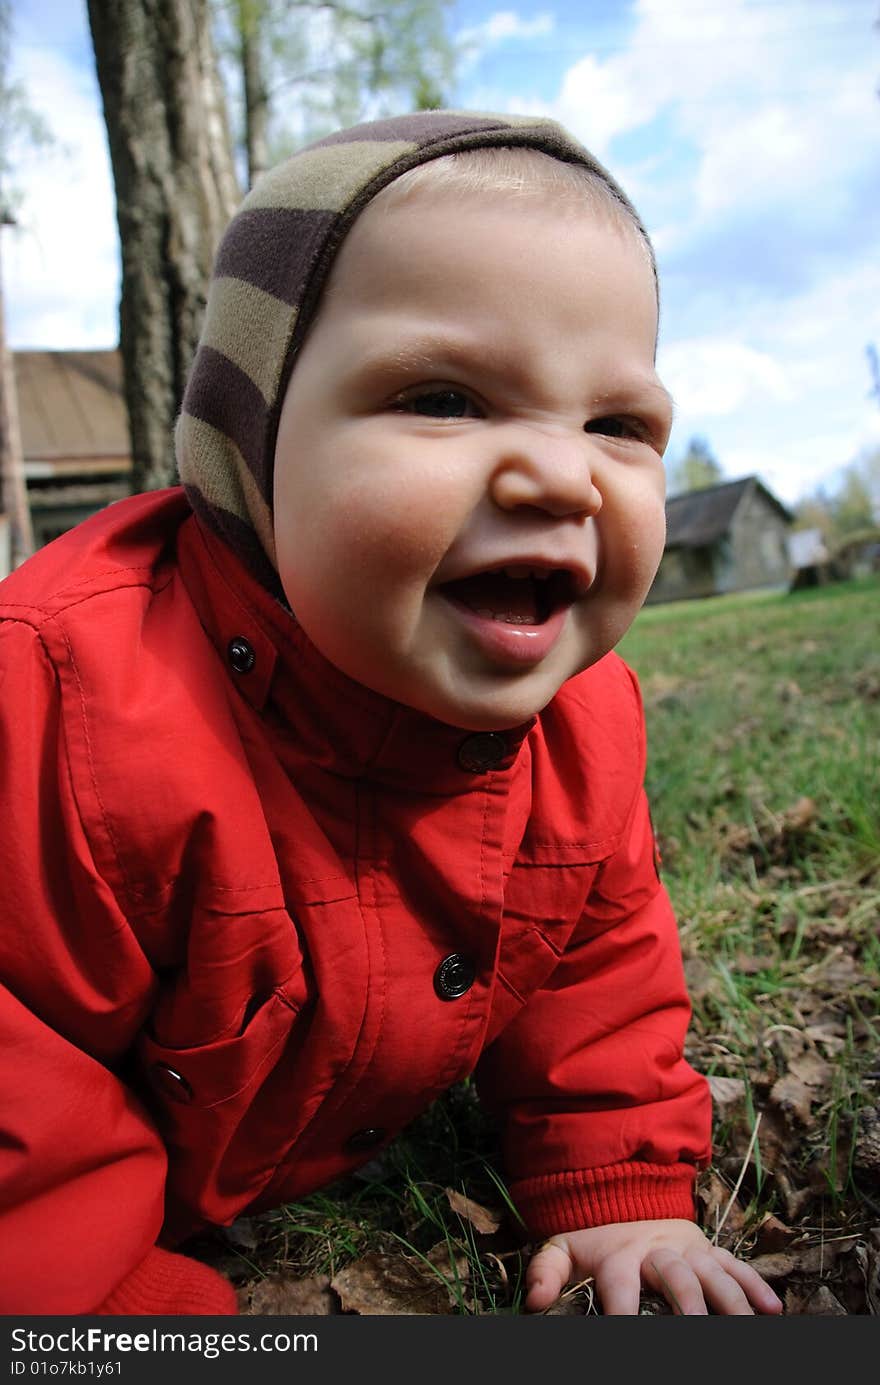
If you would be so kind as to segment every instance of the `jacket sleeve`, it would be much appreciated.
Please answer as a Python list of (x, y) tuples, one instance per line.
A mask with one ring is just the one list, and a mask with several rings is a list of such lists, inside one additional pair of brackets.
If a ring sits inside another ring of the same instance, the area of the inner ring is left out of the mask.
[(235, 1290), (212, 1269), (154, 1245), (162, 1225), (166, 1156), (157, 1130), (120, 1075), (132, 1040), (150, 1008), (154, 975), (111, 891), (95, 869), (66, 762), (63, 711), (56, 674), (37, 632), (23, 621), (0, 622), (0, 1048), (0, 1232), (4, 1269), (0, 1282), (0, 1313), (234, 1313)]
[(578, 926), (551, 977), (487, 1051), (476, 1074), (482, 1098), (502, 1118), (511, 1195), (532, 1234), (541, 1236), (612, 1222), (694, 1216), (693, 1187), (697, 1171), (710, 1158), (711, 1100), (707, 1083), (683, 1059), (683, 1041), (690, 1016), (675, 917), (656, 869), (654, 839), (646, 797), (640, 790), (621, 845), (599, 869)]

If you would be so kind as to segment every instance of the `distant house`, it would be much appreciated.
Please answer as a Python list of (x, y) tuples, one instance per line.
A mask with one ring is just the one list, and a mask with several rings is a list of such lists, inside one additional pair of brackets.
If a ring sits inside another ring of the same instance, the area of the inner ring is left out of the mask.
[(112, 501), (128, 494), (131, 463), (127, 416), (122, 390), (122, 364), (118, 350), (98, 351), (15, 351), (13, 355), (26, 483), (36, 546), (40, 547)]
[(667, 536), (663, 559), (648, 598), (649, 603), (707, 596), (766, 587), (787, 587), (792, 572), (788, 548), (788, 532), (794, 516), (754, 475), (739, 480), (671, 497), (666, 504)]
[(821, 528), (814, 527), (794, 532), (789, 535), (788, 544), (792, 570), (790, 582), (792, 590), (818, 585), (829, 580), (832, 574), (830, 556)]

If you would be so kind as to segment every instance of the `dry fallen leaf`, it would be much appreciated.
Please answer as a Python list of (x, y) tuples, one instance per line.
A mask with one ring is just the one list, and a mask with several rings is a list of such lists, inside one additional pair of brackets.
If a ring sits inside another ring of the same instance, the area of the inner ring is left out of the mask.
[(776, 695), (784, 702), (790, 702), (801, 698), (803, 694), (800, 685), (793, 680), (785, 680), (776, 684), (775, 689)]
[(818, 809), (815, 801), (811, 798), (804, 796), (782, 814), (783, 827), (788, 830), (801, 830), (815, 821), (818, 815)]
[(838, 1053), (845, 1048), (847, 1042), (845, 1025), (837, 1020), (830, 1023), (816, 1024), (807, 1026), (804, 1031), (805, 1037), (816, 1043), (823, 1045), (832, 1055)]
[(853, 1160), (855, 1168), (876, 1186), (880, 1181), (880, 1107), (864, 1107), (858, 1112)]
[(702, 1208), (701, 1224), (711, 1238), (724, 1217), (724, 1232), (726, 1240), (741, 1230), (744, 1224), (744, 1212), (738, 1201), (734, 1200), (728, 1212), (728, 1206), (731, 1202), (731, 1188), (711, 1169), (700, 1180), (697, 1187), (697, 1196)]
[(848, 1316), (846, 1310), (836, 1297), (826, 1285), (821, 1285), (813, 1291), (807, 1300), (802, 1311), (806, 1315), (839, 1316)]
[(491, 1235), (498, 1231), (502, 1219), (501, 1214), (486, 1207), (451, 1188), (446, 1188), (445, 1192), (451, 1209), (472, 1226), (478, 1234)]
[(727, 1120), (744, 1110), (746, 1089), (744, 1079), (714, 1075), (707, 1078), (711, 1092), (716, 1116), (721, 1119)]
[(773, 1253), (785, 1249), (796, 1238), (799, 1233), (786, 1225), (772, 1214), (767, 1214), (758, 1228), (756, 1240), (756, 1249), (759, 1254)]
[(808, 1126), (812, 1123), (811, 1106), (811, 1092), (804, 1082), (789, 1072), (774, 1083), (770, 1093), (770, 1100), (782, 1111), (796, 1120), (803, 1126)]
[(753, 1268), (770, 1282), (797, 1274), (827, 1273), (833, 1266), (840, 1254), (852, 1246), (858, 1237), (847, 1237), (815, 1245), (807, 1245), (785, 1251), (755, 1257), (750, 1262)]
[(401, 1255), (370, 1254), (348, 1265), (333, 1278), (331, 1286), (339, 1296), (344, 1312), (366, 1315), (426, 1315), (449, 1314), (457, 1302), (456, 1274), (459, 1285), (468, 1278), (468, 1259), (463, 1252), (451, 1261), (446, 1243), (442, 1241), (425, 1256), (432, 1263)]
[(781, 1107), (771, 1102), (761, 1113), (762, 1119), (760, 1141), (761, 1156), (765, 1169), (772, 1172), (784, 1164), (785, 1159), (798, 1145), (802, 1138), (799, 1130), (793, 1130), (793, 1124)]
[(804, 1214), (814, 1195), (811, 1188), (805, 1187), (794, 1189), (783, 1171), (779, 1168), (774, 1175), (777, 1186), (783, 1200), (786, 1217), (789, 1223), (795, 1222)]
[(866, 975), (856, 959), (842, 947), (837, 946), (831, 949), (825, 958), (813, 969), (818, 990), (830, 996), (846, 994), (867, 983)]
[(866, 1242), (860, 1242), (855, 1248), (855, 1257), (864, 1280), (868, 1310), (873, 1315), (880, 1315), (880, 1227), (870, 1230)]
[(776, 963), (776, 959), (768, 954), (749, 954), (738, 952), (734, 959), (734, 969), (738, 975), (756, 975), (762, 971), (772, 969)]
[(252, 1282), (239, 1290), (239, 1306), (242, 1313), (256, 1316), (265, 1315), (286, 1315), (301, 1316), (338, 1314), (340, 1310), (338, 1301), (331, 1290), (329, 1277), (325, 1276), (303, 1279), (297, 1279), (279, 1275)]
[(833, 1066), (824, 1059), (815, 1054), (806, 1053), (790, 1061), (789, 1070), (792, 1075), (809, 1087), (817, 1089), (825, 1088), (831, 1084), (835, 1070)]

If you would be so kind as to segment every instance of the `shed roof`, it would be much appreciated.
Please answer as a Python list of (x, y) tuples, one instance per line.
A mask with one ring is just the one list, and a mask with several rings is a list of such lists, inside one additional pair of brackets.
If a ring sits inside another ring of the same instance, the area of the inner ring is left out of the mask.
[(737, 509), (748, 491), (756, 488), (786, 521), (791, 521), (794, 515), (753, 475), (738, 480), (670, 497), (666, 503), (667, 538), (665, 547), (703, 547), (715, 542), (728, 532)]
[(130, 443), (126, 410), (122, 390), (122, 364), (118, 350), (98, 351), (14, 351), (13, 356), (25, 468), (28, 477), (68, 475), (88, 470), (118, 470), (130, 463)]

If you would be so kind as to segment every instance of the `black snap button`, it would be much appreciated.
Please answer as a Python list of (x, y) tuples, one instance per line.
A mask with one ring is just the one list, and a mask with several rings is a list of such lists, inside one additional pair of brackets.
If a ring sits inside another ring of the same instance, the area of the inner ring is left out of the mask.
[(461, 743), (458, 753), (458, 764), (464, 771), (475, 773), (484, 773), (496, 767), (504, 758), (508, 750), (504, 737), (497, 733), (488, 733), (477, 733), (468, 737)]
[(434, 980), (434, 987), (437, 994), (442, 1000), (454, 1000), (465, 994), (473, 984), (476, 977), (475, 965), (467, 958), (460, 954), (451, 954), (441, 962), (435, 973)]
[(229, 661), (233, 669), (237, 672), (243, 674), (250, 672), (254, 666), (256, 657), (253, 647), (245, 638), (238, 636), (232, 638), (229, 643), (227, 652)]
[(376, 1127), (368, 1127), (356, 1131), (346, 1140), (345, 1145), (346, 1150), (353, 1153), (365, 1152), (374, 1149), (386, 1139), (386, 1129)]
[(154, 1086), (165, 1096), (180, 1103), (189, 1103), (193, 1097), (193, 1092), (191, 1086), (181, 1074), (169, 1066), (161, 1063), (155, 1063), (152, 1068), (151, 1077)]

